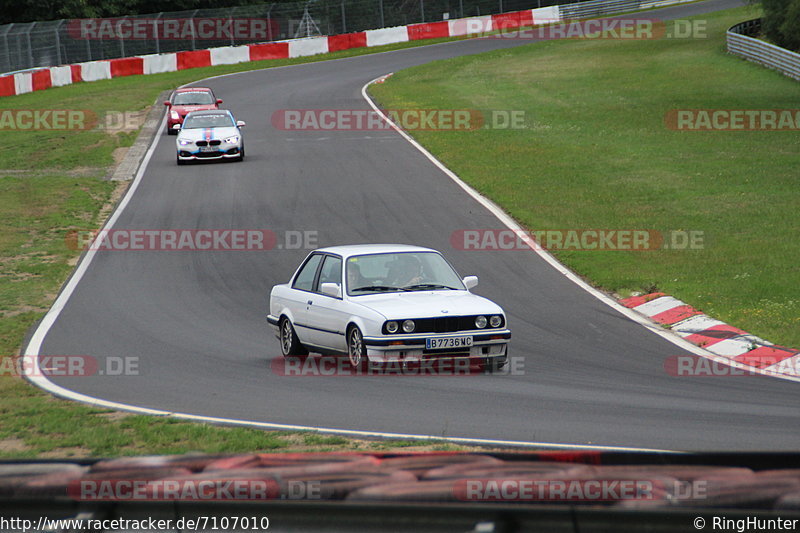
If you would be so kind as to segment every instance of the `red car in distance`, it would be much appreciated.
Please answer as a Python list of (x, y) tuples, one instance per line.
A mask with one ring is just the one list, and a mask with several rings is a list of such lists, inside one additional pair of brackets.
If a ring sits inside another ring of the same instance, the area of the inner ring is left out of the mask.
[(220, 99), (216, 98), (211, 88), (197, 87), (184, 88), (176, 89), (172, 94), (169, 101), (165, 101), (164, 105), (168, 107), (167, 130), (167, 134), (176, 134), (186, 115), (191, 111), (210, 110), (219, 109), (219, 104), (224, 102)]

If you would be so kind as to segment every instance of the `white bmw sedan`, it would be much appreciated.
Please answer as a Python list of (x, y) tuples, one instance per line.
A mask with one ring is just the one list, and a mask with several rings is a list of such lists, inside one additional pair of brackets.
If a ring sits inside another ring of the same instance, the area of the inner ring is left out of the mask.
[(268, 322), (275, 329), (284, 357), (303, 356), (311, 352), (326, 354), (346, 354), (352, 366), (358, 368), (368, 363), (400, 362), (411, 363), (435, 359), (468, 358), (471, 362), (496, 371), (507, 362), (507, 344), (511, 336), (503, 310), (496, 303), (468, 291), (479, 283), (476, 276), (461, 278), (440, 253), (432, 249), (406, 245), (369, 244), (331, 247), (316, 250), (309, 254), (287, 284), (275, 285), (271, 292)]
[(236, 161), (242, 161), (245, 155), (244, 142), (241, 128), (245, 126), (245, 121), (236, 121), (229, 110), (205, 110), (191, 112), (186, 115), (181, 126), (176, 140), (177, 156), (177, 164), (180, 165), (192, 160), (225, 159), (232, 159)]

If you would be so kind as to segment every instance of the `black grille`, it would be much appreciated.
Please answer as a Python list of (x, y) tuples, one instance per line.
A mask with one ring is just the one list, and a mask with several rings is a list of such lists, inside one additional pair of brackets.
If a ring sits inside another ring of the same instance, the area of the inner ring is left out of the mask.
[[(478, 315), (473, 315), (469, 316), (450, 316), (418, 319), (414, 319), (416, 327), (412, 333), (447, 333), (471, 330), (479, 330), (475, 325), (475, 320)], [(490, 331), (504, 328), (504, 318), (498, 328), (493, 328), (488, 325), (480, 331)], [(399, 327), (395, 334), (404, 334), (402, 327), (402, 320), (397, 320)], [(384, 323), (383, 330), (383, 334), (389, 334)], [(484, 315), (488, 319), (493, 315)]]
[(199, 146), (207, 146), (209, 142), (201, 140), (200, 141), (196, 141), (196, 145)]
[(209, 143), (210, 146), (217, 146), (221, 144), (221, 141), (219, 140), (211, 140)]

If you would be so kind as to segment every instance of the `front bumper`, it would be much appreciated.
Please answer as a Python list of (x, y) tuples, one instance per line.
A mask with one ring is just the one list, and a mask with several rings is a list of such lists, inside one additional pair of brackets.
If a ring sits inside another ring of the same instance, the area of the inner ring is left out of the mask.
[(227, 144), (224, 143), (217, 146), (208, 147), (214, 149), (208, 151), (202, 150), (198, 147), (190, 145), (178, 147), (177, 155), (178, 159), (183, 161), (202, 160), (208, 160), (231, 159), (241, 157), (241, 145)]
[[(483, 361), (490, 358), (505, 358), (507, 354), (507, 346), (512, 334), (509, 329), (501, 329), (489, 332), (485, 330), (475, 331), (467, 331), (445, 334), (394, 335), (390, 336), (365, 337), (364, 341), (369, 359), (375, 362), (387, 362), (391, 361), (412, 362), (441, 359), (469, 359)], [(462, 348), (426, 349), (426, 339), (434, 337), (441, 338), (456, 337), (473, 336), (472, 346)]]

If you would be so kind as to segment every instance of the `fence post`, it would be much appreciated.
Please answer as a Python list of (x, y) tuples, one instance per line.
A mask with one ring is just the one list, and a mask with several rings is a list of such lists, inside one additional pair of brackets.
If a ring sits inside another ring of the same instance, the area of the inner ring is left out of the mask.
[(229, 12), (229, 20), (231, 28), (231, 32), (230, 45), (234, 47), (234, 32), (233, 17), (233, 13), (236, 8), (232, 7)]
[(191, 48), (193, 51), (196, 49), (195, 44), (195, 19), (196, 15), (199, 10), (200, 9), (195, 9), (192, 14), (190, 18), (191, 20), (191, 35), (192, 33), (191, 40)]
[(420, 0), (420, 10), (421, 22), (423, 23), (425, 22), (424, 7), (424, 0)]
[(275, 4), (271, 3), (269, 8), (267, 12), (267, 18), (266, 16), (267, 21), (268, 35), (268, 41), (273, 41), (272, 28), (271, 11)]
[(64, 22), (63, 18), (59, 22), (54, 31), (54, 35), (55, 39), (57, 56), (57, 64), (61, 65), (63, 64), (62, 60), (60, 40), (60, 29)]
[(340, 3), (341, 8), (342, 26), (342, 33), (347, 33), (346, 18), (344, 0), (342, 0), (341, 5)]
[(28, 62), (28, 66), (25, 68), (31, 68), (35, 67), (33, 58), (31, 38), (31, 32), (37, 23), (38, 22), (32, 22), (26, 33), (27, 40)]
[(159, 25), (159, 21), (164, 12), (159, 12), (157, 16), (153, 22), (154, 29), (155, 45), (155, 53), (160, 55)]
[(381, 28), (385, 27), (384, 13), (384, 9), (383, 0), (379, 0), (380, 14), (380, 26)]

